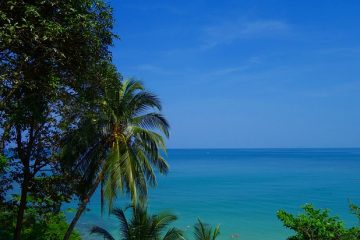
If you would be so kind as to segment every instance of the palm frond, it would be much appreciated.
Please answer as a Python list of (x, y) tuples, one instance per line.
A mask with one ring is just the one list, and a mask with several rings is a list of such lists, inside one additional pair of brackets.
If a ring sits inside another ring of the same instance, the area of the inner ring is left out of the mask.
[(163, 229), (167, 226), (173, 222), (177, 220), (177, 217), (174, 215), (168, 212), (163, 212), (159, 214), (154, 216), (156, 226), (156, 229)]
[(141, 149), (137, 149), (137, 150), (136, 154), (140, 162), (140, 164), (142, 164), (143, 171), (147, 180), (150, 185), (150, 186), (154, 187), (157, 185), (156, 176), (152, 166), (151, 166), (150, 162), (148, 158)]
[(218, 225), (217, 224), (213, 232), (212, 239), (212, 240), (216, 240), (216, 239), (220, 234), (220, 226)]
[(109, 240), (115, 240), (109, 232), (103, 228), (96, 226), (92, 228), (90, 232), (92, 233), (90, 234), (96, 234), (102, 236), (104, 239)]
[(158, 113), (147, 113), (147, 114), (135, 117), (133, 121), (135, 122), (133, 123), (143, 128), (150, 130), (154, 129), (158, 129), (167, 137), (169, 137), (169, 124), (165, 118), (164, 117), (164, 116)]
[(198, 218), (198, 222), (194, 227), (194, 236), (195, 240), (216, 240), (220, 233), (220, 230), (219, 225), (216, 226), (214, 230), (214, 232), (211, 226), (207, 224), (205, 224), (199, 219)]
[(194, 227), (195, 230), (194, 233), (195, 240), (210, 240), (209, 232), (206, 228), (204, 224), (202, 223), (200, 219), (198, 219), (198, 222)]
[(155, 95), (151, 93), (147, 92), (140, 92), (133, 96), (133, 97), (127, 105), (128, 105), (128, 110), (130, 110), (132, 114), (132, 116), (136, 116), (139, 115), (147, 110), (155, 109), (156, 110), (161, 111), (162, 107), (159, 98)]
[(163, 240), (185, 240), (184, 236), (183, 231), (179, 230), (181, 229), (176, 228), (172, 228), (168, 230), (165, 235), (162, 239)]
[(133, 78), (129, 78), (131, 79), (128, 79), (123, 82), (123, 86), (122, 88), (124, 92), (128, 94), (140, 90), (144, 90), (144, 88), (143, 84), (139, 81)]
[(117, 195), (117, 192), (124, 193), (128, 191), (133, 184), (134, 186), (134, 180), (131, 172), (127, 171), (128, 167), (127, 165), (129, 161), (128, 160), (129, 156), (121, 151), (119, 144), (114, 144), (114, 145), (107, 161), (107, 165), (106, 170), (107, 174), (105, 180), (105, 195), (107, 199), (108, 203), (109, 213), (112, 209), (113, 202)]
[(113, 214), (119, 219), (120, 223), (120, 231), (122, 235), (122, 236), (126, 237), (129, 236), (129, 224), (126, 218), (124, 211), (121, 209), (117, 208), (113, 210), (112, 213)]

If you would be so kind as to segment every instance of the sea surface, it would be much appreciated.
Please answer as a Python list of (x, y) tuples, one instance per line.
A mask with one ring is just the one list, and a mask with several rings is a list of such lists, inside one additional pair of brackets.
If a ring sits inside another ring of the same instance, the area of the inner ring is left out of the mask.
[[(191, 149), (174, 149), (168, 151), (167, 159), (170, 166), (169, 175), (158, 178), (158, 187), (150, 191), (149, 200), (150, 212), (155, 213), (165, 210), (170, 210), (180, 218), (175, 222), (176, 226), (184, 230), (191, 240), (193, 227), (198, 218), (207, 223), (220, 225), (221, 233), (219, 240), (235, 239), (244, 240), (277, 240), (286, 239), (292, 232), (285, 229), (277, 218), (276, 213), (280, 208), (293, 213), (301, 213), (301, 206), (307, 203), (311, 203), (318, 208), (327, 208), (331, 210), (331, 215), (336, 215), (343, 219), (348, 227), (359, 224), (356, 218), (349, 213), (349, 201), (360, 204), (360, 149)], [(89, 210), (82, 217), (77, 227), (86, 239), (101, 239), (88, 236), (89, 229), (93, 226), (98, 225), (104, 227), (117, 236), (118, 221), (106, 213), (101, 217), (100, 210), (99, 192), (98, 191), (89, 204)], [(128, 205), (129, 199), (126, 195), (117, 200), (116, 206), (121, 207)], [(75, 202), (66, 207), (76, 207)], [(67, 218), (71, 218), (70, 212)]]

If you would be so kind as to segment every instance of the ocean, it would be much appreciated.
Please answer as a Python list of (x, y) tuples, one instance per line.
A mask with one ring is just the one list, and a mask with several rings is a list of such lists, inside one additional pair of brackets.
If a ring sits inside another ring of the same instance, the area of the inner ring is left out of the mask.
[[(186, 232), (188, 239), (192, 239), (193, 226), (199, 218), (204, 222), (214, 225), (219, 224), (221, 233), (218, 239), (223, 240), (231, 239), (248, 240), (285, 240), (292, 232), (284, 228), (275, 215), (280, 208), (295, 214), (303, 212), (300, 207), (307, 203), (311, 203), (317, 208), (325, 208), (330, 209), (330, 214), (338, 216), (345, 221), (347, 227), (359, 224), (357, 219), (349, 213), (349, 201), (360, 204), (360, 149), (169, 149), (167, 159), (171, 169), (168, 176), (158, 176), (158, 186), (149, 192), (149, 208), (151, 213), (168, 210), (177, 215), (179, 219), (173, 224)], [(106, 213), (101, 217), (99, 195), (98, 191), (89, 203), (89, 210), (80, 219), (77, 228), (86, 239), (100, 239), (89, 236), (89, 229), (95, 225), (104, 227), (118, 237), (117, 229), (119, 225), (115, 218)], [(129, 205), (129, 197), (123, 195), (116, 203), (117, 208)], [(75, 202), (65, 207), (77, 207)], [(70, 212), (67, 218), (71, 218)]]

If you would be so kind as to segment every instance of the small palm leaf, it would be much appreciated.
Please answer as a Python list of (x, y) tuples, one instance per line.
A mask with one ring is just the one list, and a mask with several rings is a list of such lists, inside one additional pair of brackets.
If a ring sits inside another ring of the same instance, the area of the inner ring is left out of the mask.
[(220, 234), (220, 226), (218, 225), (217, 224), (213, 232), (212, 240), (216, 240), (216, 239)]
[(159, 214), (154, 216), (155, 221), (156, 225), (156, 229), (160, 229), (160, 230), (165, 228), (165, 227), (169, 225), (173, 222), (177, 220), (177, 217), (174, 215), (168, 212), (163, 212)]
[(175, 228), (171, 228), (171, 229), (167, 231), (167, 232), (163, 238), (162, 240), (185, 240), (184, 236), (183, 231), (182, 231), (179, 229)]
[(135, 117), (133, 121), (134, 121), (134, 125), (135, 124), (146, 129), (160, 129), (162, 133), (164, 133), (167, 138), (169, 135), (169, 130), (168, 132), (169, 126), (169, 125), (167, 121), (161, 114), (157, 113), (147, 113), (147, 114)]
[(109, 240), (115, 240), (115, 238), (113, 238), (111, 234), (106, 230), (100, 227), (96, 226), (91, 229), (91, 234), (96, 234), (102, 236), (104, 239)]
[(199, 218), (198, 220), (198, 224), (196, 224), (194, 228), (195, 228), (195, 233), (194, 231), (195, 239), (196, 240), (210, 240), (209, 236), (209, 232), (204, 225), (200, 220)]
[(195, 240), (216, 240), (220, 233), (220, 228), (218, 224), (213, 231), (211, 226), (203, 223), (199, 218), (198, 221), (198, 222), (194, 227), (195, 230), (194, 233)]
[(122, 236), (126, 237), (129, 236), (129, 224), (126, 218), (124, 211), (121, 209), (116, 208), (111, 212), (119, 219), (120, 223), (120, 231), (122, 235)]

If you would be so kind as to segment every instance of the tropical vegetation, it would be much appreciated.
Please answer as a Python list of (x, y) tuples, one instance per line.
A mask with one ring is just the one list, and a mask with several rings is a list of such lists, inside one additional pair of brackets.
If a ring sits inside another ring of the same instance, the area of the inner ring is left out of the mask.
[(219, 225), (216, 225), (214, 229), (209, 225), (204, 223), (199, 219), (198, 218), (198, 222), (194, 227), (194, 239), (197, 240), (216, 240), (217, 238), (220, 234), (220, 229)]
[(24, 233), (28, 209), (37, 209), (41, 215), (51, 213), (56, 214), (60, 212), (61, 203), (69, 201), (75, 193), (67, 183), (68, 175), (62, 171), (61, 164), (58, 155), (63, 134), (66, 129), (77, 127), (78, 119), (78, 113), (87, 108), (102, 87), (104, 79), (99, 79), (96, 70), (111, 63), (111, 54), (108, 50), (116, 36), (112, 32), (113, 21), (110, 7), (102, 1), (96, 0), (72, 0), (38, 1), (8, 0), (0, 2), (0, 148), (0, 152), (6, 159), (8, 166), (6, 174), (12, 183), (19, 186), (19, 192), (13, 199), (7, 199), (6, 208), (16, 212), (15, 227), (13, 233), (13, 239), (20, 239)]
[[(184, 238), (183, 233), (180, 229), (170, 226), (177, 218), (176, 216), (168, 212), (162, 212), (155, 215), (151, 215), (148, 213), (147, 206), (143, 204), (138, 204), (135, 206), (131, 206), (123, 210), (118, 208), (114, 209), (112, 213), (119, 221), (120, 225), (119, 230), (119, 234), (120, 234), (118, 239), (127, 240), (137, 239), (138, 240), (183, 240)], [(91, 233), (101, 236), (105, 239), (110, 240), (116, 239), (108, 231), (101, 227), (96, 226), (91, 229)], [(124, 212), (130, 208), (132, 212), (131, 218), (128, 220)]]
[[(356, 227), (348, 228), (345, 227), (345, 223), (337, 217), (329, 216), (329, 210), (315, 209), (311, 204), (307, 204), (303, 206), (304, 213), (297, 216), (295, 216), (283, 210), (278, 211), (277, 215), (284, 225), (286, 227), (293, 230), (295, 233), (295, 235), (288, 238), (290, 240), (320, 240), (318, 239), (327, 240), (353, 240), (360, 239), (360, 226)], [(352, 212), (360, 219), (360, 209), (351, 203), (350, 207)]]
[(102, 203), (107, 199), (110, 212), (118, 192), (129, 192), (134, 204), (136, 204), (138, 198), (145, 199), (147, 194), (147, 185), (156, 186), (155, 170), (165, 175), (168, 170), (168, 165), (160, 154), (160, 150), (165, 151), (165, 145), (162, 135), (169, 136), (169, 126), (165, 118), (158, 112), (161, 108), (161, 104), (156, 96), (144, 90), (143, 86), (139, 81), (131, 80), (125, 80), (115, 88), (105, 89), (103, 98), (97, 114), (86, 114), (79, 125), (80, 127), (66, 136), (61, 159), (70, 165), (69, 172), (81, 177), (78, 183), (79, 194), (81, 202), (75, 216), (70, 225), (68, 235), (70, 233), (86, 207), (87, 203), (100, 184)]
[[(111, 46), (118, 37), (113, 31), (112, 8), (104, 0), (34, 0), (2, 0), (0, 4), (0, 240), (25, 239), (77, 240), (82, 238), (75, 228), (96, 190), (100, 189), (101, 208), (113, 213), (120, 222), (120, 239), (157, 240), (169, 240), (184, 239), (184, 232), (173, 226), (176, 216), (167, 212), (152, 215), (148, 213), (146, 203), (149, 187), (156, 187), (158, 174), (166, 174), (170, 169), (164, 158), (166, 154), (165, 139), (169, 137), (169, 123), (162, 114), (162, 105), (157, 96), (147, 90), (140, 81), (133, 79), (124, 79), (112, 62)], [(285, 227), (292, 229), (296, 234), (288, 239), (296, 240), (347, 240), (360, 239), (360, 227), (346, 228), (343, 222), (337, 218), (328, 216), (330, 212), (316, 209), (307, 204), (304, 208), (305, 214), (295, 216), (282, 210), (277, 213)], [(199, 220), (194, 226), (194, 240), (216, 240), (220, 233), (219, 225), (212, 227)], [(73, 219), (68, 224), (62, 206), (69, 201), (78, 202)], [(113, 208), (114, 202), (120, 196), (131, 202), (132, 206), (126, 209)], [(102, 227), (94, 227), (91, 232), (106, 239), (116, 239)], [(360, 209), (351, 204), (352, 212), (360, 219)], [(131, 218), (127, 218), (125, 212), (131, 209)]]

